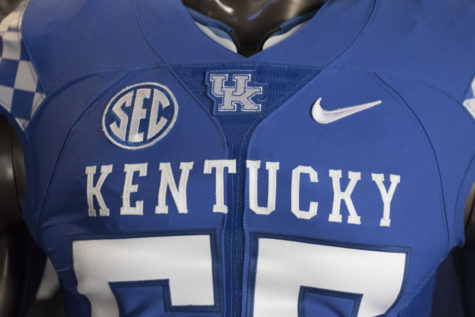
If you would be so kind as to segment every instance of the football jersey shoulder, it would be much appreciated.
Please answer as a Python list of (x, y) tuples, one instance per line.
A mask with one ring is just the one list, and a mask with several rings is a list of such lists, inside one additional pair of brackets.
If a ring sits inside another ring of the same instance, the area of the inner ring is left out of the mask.
[(25, 129), (31, 117), (34, 113), (41, 102), (44, 98), (44, 90), (33, 67), (28, 53), (23, 43), (21, 30), (25, 5), (22, 5), (5, 18), (0, 25), (1, 47), (0, 70), (0, 111), (6, 114), (12, 124), (21, 129)]
[[(337, 64), (384, 72), (391, 72), (418, 79), (442, 89), (446, 92), (460, 101), (464, 98), (471, 82), (475, 75), (475, 60), (472, 55), (475, 50), (475, 38), (472, 33), (475, 28), (475, 3), (469, 0), (443, 1), (412, 1), (377, 1), (371, 20), (366, 29), (347, 55), (338, 61)], [(368, 57), (363, 60), (359, 57), (364, 56)]]
[(138, 68), (154, 63), (159, 64), (159, 60), (147, 45), (144, 39), (136, 17), (133, 1), (61, 1), (53, 0), (43, 1), (31, 0), (24, 15), (23, 32), (24, 40), (32, 58), (33, 62), (44, 81), (46, 90), (50, 91), (71, 80), (93, 73), (128, 68)]
[(136, 17), (133, 2), (101, 1), (83, 1), (79, 3), (72, 1), (40, 1), (32, 0), (23, 4), (3, 21), (0, 32), (1, 42), (0, 79), (0, 114), (6, 116), (11, 124), (15, 126), (22, 141), (25, 154), (25, 160), (28, 194), (24, 203), (23, 214), (26, 222), (34, 229), (39, 213), (37, 211), (48, 189), (49, 180), (54, 173), (56, 162), (70, 130), (90, 101), (116, 81), (134, 71), (144, 68), (161, 68), (162, 63), (159, 56), (149, 48)]
[(400, 1), (380, 1), (376, 3), (375, 11), (366, 29), (345, 56), (335, 63), (338, 67), (364, 70), (375, 73), (386, 87), (407, 107), (426, 135), (438, 167), (449, 231), (456, 227), (456, 232), (449, 232), (449, 246), (460, 243), (463, 239), (463, 223), (462, 219), (465, 200), (475, 177), (473, 160), (475, 145), (473, 138), (475, 131), (474, 109), (475, 77), (475, 60), (472, 55), (475, 50), (475, 38), (472, 33), (475, 28), (475, 2), (466, 0), (450, 1), (424, 1), (420, 2)]
[(3, 21), (1, 29), (2, 49), (0, 72), (2, 92), (2, 109), (16, 118), (16, 124), (24, 129), (46, 94), (91, 74), (160, 64), (160, 59), (147, 47), (135, 16), (133, 2), (125, 1), (120, 4), (115, 1), (85, 1), (78, 3), (71, 1), (39, 1), (33, 0), (23, 4)]

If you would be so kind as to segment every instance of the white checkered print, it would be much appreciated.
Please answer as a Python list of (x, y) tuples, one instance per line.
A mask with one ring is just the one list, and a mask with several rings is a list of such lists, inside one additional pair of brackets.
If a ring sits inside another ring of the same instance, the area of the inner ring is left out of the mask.
[(16, 10), (6, 17), (0, 24), (0, 32), (2, 48), (0, 59), (0, 100), (1, 106), (13, 115), (19, 125), (24, 129), (42, 101), (45, 96), (38, 82), (38, 77), (30, 60), (22, 45), (21, 22), (22, 24), (23, 11), (27, 4), (23, 4)]
[(475, 77), (472, 82), (470, 91), (469, 91), (467, 96), (466, 99), (463, 104), (464, 106), (475, 119)]

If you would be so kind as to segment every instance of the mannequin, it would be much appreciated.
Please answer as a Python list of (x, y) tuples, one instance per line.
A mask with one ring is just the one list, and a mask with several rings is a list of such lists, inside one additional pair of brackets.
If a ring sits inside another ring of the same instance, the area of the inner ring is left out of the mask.
[(320, 0), (295, 0), (291, 1), (279, 0), (275, 1), (263, 0), (248, 1), (218, 0), (183, 0), (185, 5), (203, 14), (215, 19), (223, 22), (235, 31), (230, 34), (237, 46), (238, 51), (241, 55), (248, 56), (255, 54), (262, 49), (263, 43), (270, 34), (274, 32), (279, 24), (294, 17), (318, 10), (326, 1)]
[[(44, 256), (36, 249), (32, 250), (32, 243), (27, 237), (27, 232), (21, 221), (20, 212), (25, 184), (21, 148), (13, 130), (4, 120), (0, 120), (0, 210), (2, 214), (0, 248), (0, 316), (20, 316), (24, 314), (25, 310), (32, 298), (27, 290), (36, 288), (44, 261)], [(297, 16), (318, 10), (326, 1), (320, 0), (211, 0), (183, 0), (185, 5), (210, 17), (221, 21), (233, 28), (231, 36), (234, 40), (241, 55), (250, 56), (261, 50), (264, 42), (280, 23)], [(467, 246), (473, 246), (475, 222), (471, 208), (467, 208), (465, 218), (467, 237)], [(467, 206), (474, 206), (470, 202)]]
[(22, 148), (14, 130), (3, 117), (0, 117), (0, 207), (2, 213), (2, 220), (0, 224), (0, 315), (5, 316), (23, 316), (34, 298), (34, 290), (38, 287), (43, 269), (45, 258), (43, 254), (35, 245), (32, 239), (28, 234), (27, 229), (21, 218), (21, 209), (25, 188)]

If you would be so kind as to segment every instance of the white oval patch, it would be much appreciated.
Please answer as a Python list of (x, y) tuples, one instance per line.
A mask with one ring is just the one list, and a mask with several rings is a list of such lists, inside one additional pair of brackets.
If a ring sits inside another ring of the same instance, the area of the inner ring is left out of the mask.
[(114, 144), (122, 148), (135, 150), (151, 146), (167, 135), (173, 126), (177, 118), (178, 112), (178, 104), (173, 94), (166, 86), (152, 82), (145, 82), (126, 87), (119, 92), (111, 99), (106, 107), (103, 117), (102, 122), (103, 129), (108, 139)]

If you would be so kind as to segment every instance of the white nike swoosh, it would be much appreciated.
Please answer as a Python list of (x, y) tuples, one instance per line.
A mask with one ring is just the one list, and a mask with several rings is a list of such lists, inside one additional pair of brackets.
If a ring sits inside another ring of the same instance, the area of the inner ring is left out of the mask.
[(312, 108), (312, 116), (315, 121), (321, 124), (328, 124), (362, 111), (378, 105), (382, 103), (382, 100), (378, 100), (373, 102), (343, 108), (339, 108), (334, 110), (324, 110), (321, 106), (321, 102), (322, 98), (318, 98), (314, 104)]

